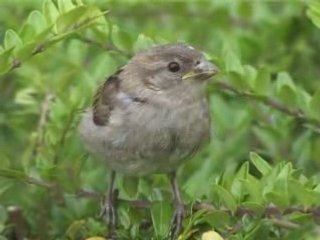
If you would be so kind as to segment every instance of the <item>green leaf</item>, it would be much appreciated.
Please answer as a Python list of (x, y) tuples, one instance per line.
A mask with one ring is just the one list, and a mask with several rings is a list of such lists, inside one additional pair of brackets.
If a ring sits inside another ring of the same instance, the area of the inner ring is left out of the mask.
[(243, 239), (246, 240), (266, 239), (268, 239), (270, 232), (271, 223), (268, 219), (264, 219), (256, 222), (254, 227), (247, 233)]
[(309, 93), (305, 90), (301, 88), (298, 88), (297, 91), (298, 104), (299, 108), (303, 110), (306, 114), (310, 110), (309, 106), (310, 106), (311, 97)]
[(43, 13), (48, 25), (54, 24), (56, 21), (59, 15), (59, 12), (55, 5), (52, 1), (53, 0), (46, 0), (43, 2), (42, 9)]
[[(86, 233), (91, 236), (94, 235), (102, 235), (105, 231), (105, 226), (104, 221), (103, 223), (100, 219), (96, 219), (90, 218), (86, 220)], [(100, 237), (101, 238), (97, 237), (98, 239), (95, 240), (106, 240), (104, 238)], [(86, 240), (88, 240), (87, 238)]]
[(272, 169), (270, 165), (256, 153), (254, 152), (250, 152), (250, 159), (251, 161), (254, 165), (262, 174), (263, 175), (267, 175)]
[(214, 184), (213, 189), (214, 193), (215, 191), (217, 195), (222, 201), (224, 205), (225, 204), (226, 208), (227, 207), (232, 211), (234, 212), (237, 208), (237, 204), (235, 199), (231, 193), (227, 190), (221, 186)]
[(243, 185), (243, 180), (244, 180), (248, 177), (249, 171), (249, 162), (245, 162), (236, 174), (235, 178), (234, 178), (232, 183), (231, 190), (232, 194), (237, 198), (238, 202), (240, 202), (245, 194), (246, 193), (245, 189)]
[(25, 44), (26, 43), (27, 43), (31, 41), (34, 41), (34, 36), (36, 35), (36, 31), (34, 26), (29, 22), (25, 22), (22, 27), (20, 33), (21, 38)]
[(134, 221), (136, 217), (134, 213), (134, 209), (132, 212), (128, 207), (127, 204), (122, 203), (121, 206), (122, 207), (117, 207), (118, 209), (117, 208), (118, 219), (122, 226), (126, 227), (124, 228), (129, 228), (132, 223), (134, 223)]
[(16, 53), (16, 57), (20, 60), (26, 60), (30, 57), (31, 57), (35, 49), (36, 49), (37, 43), (33, 42), (34, 43), (30, 43), (23, 45), (23, 47), (19, 49)]
[(285, 163), (287, 164), (282, 164), (278, 165), (275, 172), (276, 176), (270, 176), (272, 177), (270, 180), (272, 188), (270, 192), (266, 187), (264, 196), (266, 197), (267, 201), (272, 201), (277, 205), (281, 207), (286, 207), (288, 206), (290, 201), (289, 192), (289, 179), (292, 173), (292, 164), (290, 163)]
[(297, 103), (297, 92), (296, 87), (291, 78), (289, 74), (285, 72), (280, 72), (277, 77), (276, 84), (277, 95), (282, 101), (284, 103), (290, 106), (294, 106), (295, 107)]
[(93, 26), (90, 30), (88, 30), (93, 32), (94, 40), (95, 38), (97, 42), (105, 43), (106, 39), (108, 39), (109, 34), (110, 30), (109, 28), (111, 27), (109, 25), (106, 21), (106, 23)]
[(10, 58), (11, 60), (11, 54), (13, 50), (13, 48), (9, 49), (8, 49), (4, 51), (0, 54), (0, 74), (5, 73), (10, 69), (11, 65)]
[(7, 218), (7, 214), (6, 210), (4, 206), (0, 205), (0, 225), (5, 222)]
[(245, 91), (249, 90), (250, 88), (249, 82), (245, 81), (243, 76), (240, 74), (236, 72), (229, 72), (228, 74), (228, 78), (229, 80), (237, 89)]
[(86, 16), (88, 9), (87, 11), (87, 7), (83, 6), (76, 8), (59, 16), (56, 23), (58, 33), (62, 33), (74, 30), (76, 28), (88, 18), (84, 17)]
[(41, 48), (46, 48), (44, 47), (49, 46), (48, 41), (52, 35), (51, 36), (52, 32), (52, 28), (55, 26), (51, 25), (53, 26), (50, 26), (45, 29), (41, 32), (37, 34), (34, 38), (34, 41), (37, 42), (37, 46)]
[(111, 38), (114, 45), (119, 49), (123, 51), (128, 51), (132, 49), (133, 44), (133, 40), (131, 35), (127, 32), (119, 29), (119, 27), (115, 25), (113, 25)]
[(74, 0), (74, 2), (77, 6), (84, 5), (83, 1), (81, 0)]
[(197, 230), (193, 227), (201, 223), (203, 223), (209, 214), (208, 210), (205, 210), (204, 209), (197, 211), (192, 213), (192, 214), (184, 226), (183, 230), (180, 234), (178, 238), (179, 239), (190, 239), (190, 238)]
[(83, 5), (75, 8), (59, 16), (56, 23), (57, 32), (60, 33), (73, 32), (77, 30), (81, 29), (94, 23), (95, 21), (98, 22), (98, 18), (101, 18), (103, 14), (99, 9), (94, 6), (87, 6)]
[(318, 1), (314, 0), (315, 1), (309, 1), (309, 7), (307, 11), (307, 16), (310, 18), (314, 25), (320, 28), (320, 3)]
[(119, 67), (118, 63), (115, 60), (109, 53), (105, 53), (98, 56), (94, 59), (92, 61), (93, 64), (92, 65), (93, 67), (91, 69), (90, 74), (93, 79), (101, 79), (107, 76), (109, 76), (113, 74)]
[(79, 233), (85, 229), (85, 220), (79, 220), (72, 222), (72, 223), (68, 228), (66, 231), (66, 236), (70, 239), (77, 239), (79, 237)]
[(254, 91), (255, 92), (262, 95), (268, 95), (270, 91), (271, 87), (271, 83), (270, 72), (265, 68), (261, 68), (263, 69), (259, 69), (256, 79), (255, 84), (253, 89)]
[(313, 191), (307, 188), (308, 187), (304, 185), (298, 181), (294, 179), (290, 179), (289, 182), (289, 192), (292, 198), (295, 198), (297, 204), (301, 204), (304, 206), (311, 206), (318, 203), (319, 202), (320, 194), (319, 192)]
[(278, 206), (282, 208), (288, 207), (288, 200), (287, 196), (284, 195), (280, 193), (275, 191), (270, 191), (272, 192), (268, 192), (264, 193), (264, 197), (266, 202), (270, 202), (273, 203)]
[(58, 0), (58, 8), (60, 12), (61, 13), (65, 13), (69, 11), (74, 8), (75, 8), (74, 3), (73, 5), (72, 0)]
[(227, 73), (233, 72), (243, 75), (244, 71), (239, 56), (229, 47), (231, 46), (225, 46), (224, 49), (223, 53), (225, 64), (225, 69)]
[(310, 111), (309, 109), (310, 114), (312, 117), (320, 119), (320, 88), (317, 88), (319, 89), (315, 92), (310, 101)]
[(123, 180), (122, 182), (123, 190), (127, 193), (129, 197), (135, 197), (137, 194), (138, 193), (139, 179), (138, 177), (134, 177), (126, 176), (121, 179)]
[(37, 92), (38, 91), (34, 88), (30, 88), (32, 87), (28, 88), (24, 88), (17, 92), (16, 96), (15, 97), (15, 102), (19, 104), (26, 105), (32, 105), (36, 103), (35, 96), (34, 96)]
[(155, 45), (154, 41), (150, 38), (146, 36), (143, 34), (139, 34), (139, 35), (135, 43), (134, 44), (133, 48), (135, 52), (137, 52), (141, 50), (149, 48)]
[(33, 28), (37, 34), (40, 33), (48, 27), (46, 21), (45, 17), (43, 15), (40, 11), (34, 10), (36, 11), (32, 11), (29, 16), (27, 21)]
[(231, 221), (231, 215), (224, 211), (213, 211), (215, 210), (211, 211), (207, 214), (206, 215), (204, 219), (207, 222), (213, 227), (215, 228), (224, 227), (230, 223)]
[(254, 88), (257, 76), (257, 70), (253, 67), (249, 65), (244, 65), (243, 68), (243, 76), (246, 76), (241, 79), (246, 82), (247, 86), (251, 89), (253, 89)]
[(263, 216), (261, 215), (265, 214), (265, 206), (261, 203), (263, 202), (255, 202), (251, 201), (247, 201), (242, 203), (241, 202), (241, 207), (246, 208), (247, 208), (254, 211), (255, 213), (255, 214), (259, 215)]
[(247, 179), (247, 178), (249, 174), (249, 162), (244, 162), (246, 163), (243, 163), (241, 167), (236, 174), (236, 178), (237, 177), (241, 179)]
[(22, 45), (22, 41), (18, 35), (14, 30), (10, 29), (6, 31), (4, 41), (4, 45), (5, 49), (17, 48), (21, 46)]
[(152, 202), (151, 205), (151, 216), (156, 236), (161, 237), (165, 237), (168, 235), (168, 231), (170, 227), (170, 222), (172, 214), (171, 209), (171, 204), (167, 202), (161, 201), (159, 202)]
[(16, 170), (4, 168), (0, 168), (0, 176), (3, 177), (10, 178), (18, 180), (26, 180), (28, 178), (27, 175), (23, 172)]
[(263, 201), (262, 191), (263, 187), (263, 183), (254, 177), (250, 175), (249, 174), (248, 179), (244, 180), (242, 180), (244, 188), (245, 188), (249, 195), (248, 197), (248, 201), (253, 201), (258, 203), (262, 203)]

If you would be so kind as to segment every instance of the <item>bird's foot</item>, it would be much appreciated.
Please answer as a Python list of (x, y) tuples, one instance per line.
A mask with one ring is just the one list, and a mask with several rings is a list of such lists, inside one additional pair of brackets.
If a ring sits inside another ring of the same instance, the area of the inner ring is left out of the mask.
[(180, 203), (176, 203), (175, 205), (175, 209), (171, 222), (170, 235), (170, 239), (174, 240), (177, 239), (177, 238), (180, 233), (182, 229), (182, 222), (185, 216), (185, 209), (184, 204)]
[(101, 216), (104, 220), (107, 226), (108, 231), (107, 236), (108, 239), (116, 239), (115, 228), (116, 230), (116, 211), (114, 203), (114, 201), (108, 198), (104, 200), (102, 205), (101, 207), (100, 218)]

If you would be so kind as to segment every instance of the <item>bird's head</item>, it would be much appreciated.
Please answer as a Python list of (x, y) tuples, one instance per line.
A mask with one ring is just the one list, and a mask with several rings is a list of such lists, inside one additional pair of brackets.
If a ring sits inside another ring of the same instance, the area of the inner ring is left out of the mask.
[(179, 84), (189, 82), (190, 84), (201, 83), (210, 78), (218, 72), (218, 68), (206, 59), (202, 53), (192, 47), (185, 44), (178, 43), (176, 44), (169, 44), (153, 47), (145, 51), (143, 51), (135, 55), (129, 62), (125, 69), (126, 75), (129, 79), (140, 79), (143, 83), (156, 90), (164, 90), (179, 85)]

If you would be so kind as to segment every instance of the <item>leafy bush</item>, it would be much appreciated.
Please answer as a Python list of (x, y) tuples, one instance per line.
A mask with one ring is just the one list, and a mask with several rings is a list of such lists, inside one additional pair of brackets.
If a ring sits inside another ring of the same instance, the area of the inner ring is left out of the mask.
[[(184, 197), (192, 214), (186, 218), (180, 239), (202, 239), (217, 235), (207, 231), (216, 231), (226, 239), (320, 239), (319, 217), (320, 201), (320, 85), (319, 81), (320, 71), (320, 5), (316, 0), (307, 2), (229, 1), (220, 0), (173, 2), (165, 1), (154, 3), (146, 1), (50, 0), (6, 1), (0, 1), (0, 132), (0, 239), (81, 239), (104, 235), (105, 225), (97, 215), (99, 211), (99, 200), (106, 188), (108, 171), (103, 162), (96, 161), (85, 152), (76, 131), (79, 118), (83, 109), (89, 105), (95, 90), (100, 83), (139, 50), (159, 43), (183, 41), (203, 50), (221, 68), (221, 74), (208, 86), (213, 123), (211, 144), (199, 155), (180, 168), (179, 175)], [(119, 234), (122, 239), (166, 239), (172, 212), (170, 192), (165, 176), (156, 175), (139, 179), (122, 176), (116, 181), (120, 191), (119, 213)]]

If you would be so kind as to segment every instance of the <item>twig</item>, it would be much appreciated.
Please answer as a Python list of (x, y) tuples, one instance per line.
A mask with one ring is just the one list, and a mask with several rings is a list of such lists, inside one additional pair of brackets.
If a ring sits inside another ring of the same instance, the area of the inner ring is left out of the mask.
[(300, 227), (300, 225), (286, 220), (276, 219), (278, 218), (272, 218), (271, 220), (274, 225), (284, 228), (291, 229), (296, 229)]
[[(231, 209), (222, 208), (218, 209), (213, 205), (209, 203), (201, 202), (196, 202), (192, 207), (193, 211), (206, 210), (213, 212), (217, 211), (217, 212), (221, 211), (237, 217), (241, 218), (246, 215), (253, 217), (258, 216), (264, 217), (271, 220), (274, 225), (284, 228), (291, 229), (295, 229), (299, 228), (299, 224), (294, 223), (282, 218), (286, 215), (291, 214), (296, 212), (301, 213), (309, 214), (316, 219), (320, 219), (320, 206), (313, 207), (309, 208), (297, 207), (289, 207), (283, 210), (273, 205), (267, 206), (264, 210), (262, 216), (260, 212), (256, 212), (252, 209), (239, 206), (234, 213)], [(133, 200), (117, 199), (121, 202), (126, 202), (131, 208), (144, 209), (150, 209), (151, 202), (147, 200)], [(28, 177), (27, 183), (42, 187), (50, 191), (56, 189), (60, 189), (58, 185), (40, 180), (32, 177)], [(74, 194), (78, 197), (100, 199), (105, 195), (99, 192), (89, 191), (82, 189), (78, 189)], [(231, 229), (231, 232), (237, 231), (236, 229), (239, 229), (239, 226), (235, 229)]]
[(309, 125), (313, 127), (318, 131), (320, 132), (320, 120), (313, 118), (307, 117), (304, 112), (300, 109), (292, 109), (288, 107), (282, 103), (270, 97), (257, 95), (249, 91), (242, 91), (237, 89), (237, 88), (230, 84), (225, 81), (215, 81), (215, 85), (221, 90), (226, 90), (231, 92), (237, 95), (247, 97), (252, 99), (257, 100), (272, 108), (277, 110), (294, 118), (301, 121), (307, 125)]
[(69, 114), (68, 118), (64, 127), (62, 131), (62, 133), (59, 142), (57, 144), (57, 148), (55, 150), (55, 154), (53, 160), (55, 165), (56, 164), (58, 163), (59, 154), (61, 153), (61, 150), (63, 147), (68, 133), (71, 128), (75, 115), (76, 111), (77, 111), (76, 109), (72, 109)]
[[(42, 42), (41, 44), (38, 44), (31, 53), (28, 57), (27, 59), (32, 57), (33, 56), (34, 56), (44, 51), (45, 50), (45, 46)], [(7, 71), (10, 72), (16, 69), (17, 68), (18, 68), (22, 65), (22, 61), (20, 59), (16, 59), (16, 58), (12, 60), (10, 69)]]
[(44, 140), (45, 128), (47, 124), (49, 115), (51, 102), (54, 100), (55, 96), (51, 93), (47, 93), (42, 103), (41, 107), (39, 120), (37, 128), (37, 134), (38, 132), (37, 140), (34, 147), (32, 156), (37, 156), (40, 147), (41, 148), (44, 144)]
[(79, 39), (81, 41), (90, 45), (97, 46), (95, 47), (101, 48), (108, 51), (111, 50), (118, 50), (116, 49), (111, 48), (108, 46), (104, 45), (101, 43), (92, 39), (89, 39), (89, 38), (78, 35), (77, 34), (77, 39)]
[(92, 39), (82, 36), (79, 34), (78, 33), (77, 38), (79, 40), (90, 45), (92, 45), (105, 50), (108, 51), (112, 51), (117, 52), (128, 57), (132, 57), (130, 56), (132, 55), (127, 52), (123, 51), (115, 46), (111, 41), (109, 41), (104, 44)]
[[(310, 207), (312, 208), (296, 207), (289, 207), (283, 210), (273, 205), (271, 205), (264, 208), (263, 215), (269, 218), (276, 218), (282, 215), (287, 215), (296, 212), (302, 213), (309, 214), (316, 218), (320, 218), (320, 206)], [(246, 215), (251, 216), (257, 215), (258, 214), (262, 214), (256, 212), (252, 209), (239, 206), (234, 212), (229, 209), (223, 208), (218, 209), (213, 205), (209, 203), (203, 202), (197, 202), (193, 204), (192, 209), (195, 211), (203, 210), (214, 211), (223, 211), (231, 215), (234, 215), (238, 217), (242, 217)], [(128, 203), (132, 208), (146, 209), (150, 208), (151, 203), (147, 200), (135, 200), (117, 199), (120, 201)], [(34, 177), (28, 177), (27, 183), (35, 185), (51, 190), (54, 188), (59, 188), (56, 184), (33, 178)], [(86, 190), (82, 189), (78, 189), (74, 194), (78, 197), (89, 198), (100, 198), (104, 196), (104, 193)]]
[[(95, 19), (104, 15), (108, 13), (108, 11), (103, 11), (102, 14), (85, 19), (83, 21), (74, 23), (71, 31), (66, 31), (59, 35), (52, 32), (50, 33), (55, 37), (53, 37), (46, 42), (42, 42), (36, 45), (36, 46), (27, 58), (23, 60), (24, 61), (42, 52), (49, 46), (54, 42), (60, 41), (60, 40), (64, 39), (64, 35), (69, 34), (75, 33), (75, 31), (82, 28), (82, 27), (89, 26), (91, 22), (92, 23), (93, 23)], [(21, 66), (22, 62), (23, 61), (20, 59), (13, 59), (12, 63), (11, 61), (11, 66), (8, 72), (10, 72), (17, 68)], [(51, 25), (52, 29), (53, 25)]]
[(76, 196), (84, 198), (101, 198), (105, 195), (103, 194), (98, 192), (90, 191), (81, 189), (76, 192)]
[(42, 187), (47, 189), (48, 190), (52, 190), (56, 185), (52, 183), (46, 182), (42, 180), (37, 179), (32, 177), (28, 177), (26, 180), (27, 183), (30, 184)]

